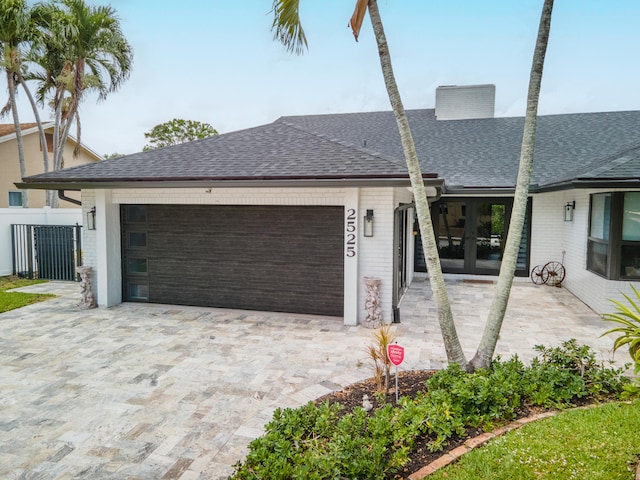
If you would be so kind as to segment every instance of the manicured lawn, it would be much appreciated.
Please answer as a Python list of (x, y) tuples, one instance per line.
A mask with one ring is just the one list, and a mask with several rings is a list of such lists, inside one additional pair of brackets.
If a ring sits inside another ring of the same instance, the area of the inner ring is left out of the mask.
[(589, 409), (566, 411), (557, 416), (529, 424), (463, 456), (458, 462), (428, 477), (429, 480), (504, 480), (510, 479), (561, 480), (575, 479), (604, 480), (634, 480), (640, 449), (640, 436), (637, 429), (640, 424), (640, 400), (635, 400), (630, 404), (612, 403)]
[(55, 296), (50, 294), (33, 294), (18, 292), (7, 292), (7, 290), (44, 282), (44, 280), (31, 280), (21, 279), (11, 276), (0, 277), (0, 313), (8, 311), (45, 300)]

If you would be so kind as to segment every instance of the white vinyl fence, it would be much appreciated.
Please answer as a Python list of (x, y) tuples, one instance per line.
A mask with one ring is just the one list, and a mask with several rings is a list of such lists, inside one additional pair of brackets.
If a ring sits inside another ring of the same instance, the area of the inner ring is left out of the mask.
[(13, 270), (12, 261), (12, 248), (11, 225), (16, 224), (41, 225), (82, 225), (83, 219), (81, 209), (53, 209), (49, 207), (42, 208), (0, 208), (0, 276), (11, 275)]

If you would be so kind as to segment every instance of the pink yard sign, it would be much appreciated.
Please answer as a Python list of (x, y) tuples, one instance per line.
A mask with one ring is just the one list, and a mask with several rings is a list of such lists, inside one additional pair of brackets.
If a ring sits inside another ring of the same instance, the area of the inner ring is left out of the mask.
[(394, 366), (398, 366), (403, 362), (404, 358), (404, 347), (396, 344), (389, 344), (387, 347), (387, 354), (389, 359)]

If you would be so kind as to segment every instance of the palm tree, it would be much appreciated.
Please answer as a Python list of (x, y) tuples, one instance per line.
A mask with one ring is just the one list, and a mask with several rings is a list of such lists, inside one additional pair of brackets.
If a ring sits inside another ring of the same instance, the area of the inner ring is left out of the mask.
[[(394, 75), (389, 50), (376, 0), (358, 0), (351, 24), (356, 40), (367, 8), (368, 8), (377, 44), (382, 71), (389, 98), (399, 130), (403, 150), (414, 195), (416, 212), (423, 241), (424, 252), (434, 301), (449, 363), (456, 363), (463, 366), (467, 363), (457, 334), (441, 268), (437, 245), (421, 171), (411, 131)], [(298, 16), (299, 0), (274, 0), (273, 6), (275, 38), (281, 41), (289, 51), (300, 53), (306, 46), (306, 39)]]
[(79, 106), (87, 92), (98, 92), (98, 101), (106, 99), (109, 93), (115, 92), (130, 75), (133, 57), (132, 50), (121, 30), (119, 20), (114, 9), (109, 6), (89, 6), (82, 0), (63, 0), (53, 4), (42, 4), (38, 11), (42, 35), (39, 48), (32, 57), (33, 61), (41, 66), (41, 70), (31, 75), (29, 79), (38, 81), (37, 99), (42, 105), (49, 96), (54, 114), (54, 133), (53, 137), (54, 153), (53, 170), (64, 167), (63, 158), (64, 147), (72, 125), (75, 121), (77, 142), (75, 154), (77, 154), (81, 140), (81, 127)]
[[(491, 362), (505, 313), (514, 276), (526, 209), (534, 152), (538, 100), (545, 54), (548, 41), (553, 0), (545, 0), (539, 30), (532, 66), (519, 170), (511, 221), (496, 293), (480, 345), (471, 362), (467, 363), (458, 338), (443, 279), (435, 236), (414, 143), (394, 77), (388, 48), (376, 0), (357, 0), (356, 7), (350, 23), (357, 41), (364, 15), (368, 8), (377, 44), (384, 80), (398, 127), (416, 204), (416, 208), (433, 295), (449, 363), (455, 363), (466, 366), (467, 370), (489, 366)], [(273, 5), (275, 38), (281, 41), (289, 51), (301, 52), (306, 46), (306, 40), (298, 15), (299, 0), (275, 0)]]
[(481, 341), (475, 355), (470, 362), (471, 369), (477, 368), (488, 367), (491, 363), (505, 314), (514, 277), (526, 211), (530, 183), (533, 166), (537, 121), (538, 104), (545, 57), (548, 43), (553, 6), (554, 0), (545, 0), (543, 6), (531, 68), (524, 128), (517, 181), (514, 196), (514, 203), (502, 262), (495, 294), (492, 303)]
[[(24, 147), (16, 101), (16, 91), (23, 66), (23, 53), (20, 48), (32, 38), (31, 18), (29, 9), (24, 0), (0, 0), (0, 43), (1, 53), (0, 62), (5, 71), (10, 99), (0, 112), (1, 116), (11, 111), (15, 128), (21, 177), (26, 177), (26, 169), (24, 151)], [(22, 190), (22, 207), (28, 207), (28, 195), (27, 190)]]

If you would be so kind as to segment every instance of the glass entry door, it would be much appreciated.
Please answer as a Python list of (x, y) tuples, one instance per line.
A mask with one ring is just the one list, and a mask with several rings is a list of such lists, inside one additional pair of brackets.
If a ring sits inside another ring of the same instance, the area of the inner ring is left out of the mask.
[(442, 268), (444, 272), (460, 273), (497, 274), (500, 268), (512, 200), (508, 199), (496, 199), (470, 198), (441, 201), (434, 205), (433, 216)]

